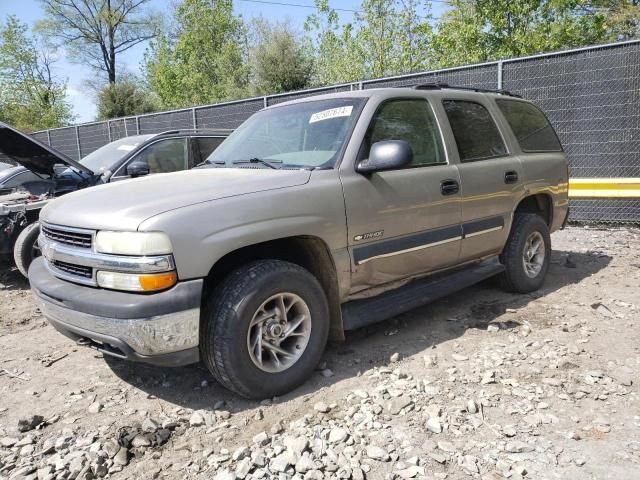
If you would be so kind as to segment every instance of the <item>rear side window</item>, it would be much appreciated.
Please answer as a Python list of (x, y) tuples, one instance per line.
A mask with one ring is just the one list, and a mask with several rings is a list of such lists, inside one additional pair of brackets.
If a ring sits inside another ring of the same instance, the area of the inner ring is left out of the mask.
[(506, 155), (507, 151), (497, 126), (487, 109), (482, 105), (476, 102), (459, 100), (444, 100), (443, 105), (454, 135), (461, 161), (477, 161)]
[(555, 132), (544, 114), (535, 106), (529, 103), (511, 100), (505, 100), (501, 99), (495, 101), (505, 117), (518, 141), (523, 152), (554, 152), (563, 151), (560, 142)]

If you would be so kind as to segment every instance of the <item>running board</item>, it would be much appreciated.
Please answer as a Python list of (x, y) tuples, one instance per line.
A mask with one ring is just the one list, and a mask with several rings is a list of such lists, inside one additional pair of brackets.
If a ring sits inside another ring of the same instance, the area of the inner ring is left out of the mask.
[(440, 298), (475, 284), (502, 272), (505, 268), (499, 262), (497, 256), (476, 264), (460, 268), (453, 272), (440, 274), (411, 282), (399, 288), (371, 298), (355, 300), (342, 305), (342, 313), (344, 330), (349, 331), (384, 320), (434, 301)]

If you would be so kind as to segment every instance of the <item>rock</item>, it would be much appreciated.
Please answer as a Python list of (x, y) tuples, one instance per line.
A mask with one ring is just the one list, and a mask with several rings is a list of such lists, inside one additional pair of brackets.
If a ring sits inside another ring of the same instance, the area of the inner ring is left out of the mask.
[(585, 465), (586, 461), (587, 460), (583, 457), (579, 457), (575, 459), (574, 458), (574, 463), (578, 466), (580, 467), (584, 465)]
[(121, 447), (116, 454), (113, 459), (114, 464), (116, 465), (125, 466), (128, 464), (129, 460), (129, 453), (127, 449), (123, 447)]
[(305, 452), (298, 460), (295, 465), (295, 469), (297, 473), (305, 473), (316, 468), (315, 463), (309, 453)]
[(238, 461), (250, 456), (251, 453), (248, 447), (244, 446), (238, 448), (233, 452), (232, 456), (232, 460), (237, 462)]
[(206, 423), (204, 415), (199, 411), (194, 411), (189, 420), (189, 423), (190, 427), (198, 427), (204, 425)]
[(396, 415), (400, 413), (403, 409), (407, 407), (413, 403), (411, 399), (407, 396), (402, 395), (394, 398), (388, 403), (388, 409), (391, 414)]
[(267, 433), (263, 431), (259, 433), (253, 437), (253, 443), (263, 446), (267, 445), (269, 443), (270, 439)]
[(398, 362), (400, 359), (400, 355), (397, 351), (390, 356), (390, 362), (393, 363)]
[(26, 432), (35, 429), (39, 425), (44, 422), (44, 417), (39, 415), (33, 415), (23, 419), (18, 420), (18, 427), (17, 427), (20, 432)]
[(479, 473), (478, 460), (477, 458), (471, 455), (465, 455), (459, 460), (459, 464), (466, 473), (470, 475), (474, 475)]
[(19, 439), (14, 437), (2, 437), (4, 438), (0, 438), (0, 446), (5, 448), (9, 448), (13, 446), (17, 443), (18, 443)]
[(290, 465), (292, 464), (291, 460), (291, 456), (289, 452), (284, 452), (272, 459), (269, 465), (270, 471), (281, 472), (285, 472)]
[(99, 413), (101, 410), (102, 412), (103, 407), (102, 403), (98, 401), (94, 401), (88, 408), (88, 412), (94, 414)]
[(146, 417), (141, 426), (143, 432), (152, 433), (156, 431), (160, 426), (159, 424), (152, 419), (148, 417)]
[(242, 480), (246, 478), (250, 471), (253, 465), (250, 458), (244, 458), (236, 465), (235, 474), (235, 478)]
[(366, 448), (366, 453), (367, 457), (375, 460), (382, 461), (389, 461), (390, 457), (386, 449), (373, 445), (368, 445)]
[(228, 469), (223, 469), (218, 472), (213, 478), (215, 480), (235, 480), (236, 476), (234, 472), (232, 472)]
[(330, 410), (330, 408), (326, 403), (322, 402), (319, 402), (315, 403), (313, 408), (317, 411), (323, 413), (328, 413)]
[(626, 386), (632, 386), (633, 383), (634, 373), (632, 369), (623, 366), (623, 367), (616, 368), (612, 373), (611, 371), (611, 377), (618, 381), (621, 385)]
[(526, 443), (520, 441), (508, 442), (505, 447), (505, 451), (509, 453), (517, 453), (530, 452), (534, 450), (534, 447)]
[(447, 441), (439, 441), (438, 440), (437, 445), (439, 449), (449, 453), (453, 453), (457, 450), (456, 448), (451, 442)]
[(435, 461), (441, 464), (442, 464), (446, 463), (447, 459), (448, 458), (444, 455), (437, 452), (429, 452), (428, 455)]
[(469, 360), (469, 357), (461, 354), (455, 353), (453, 353), (452, 356), (453, 360), (460, 362)]
[(284, 445), (291, 454), (297, 459), (308, 449), (309, 443), (307, 439), (303, 436), (299, 436), (295, 437), (286, 437), (283, 442)]
[(146, 447), (150, 446), (152, 442), (145, 435), (139, 434), (132, 439), (131, 446), (135, 448)]
[(489, 324), (487, 327), (487, 331), (490, 333), (495, 333), (499, 331), (500, 329), (500, 327), (498, 325), (494, 324)]
[(507, 425), (502, 429), (503, 433), (506, 437), (514, 437), (517, 433), (517, 432), (514, 426), (510, 425)]
[(467, 412), (471, 414), (474, 414), (478, 412), (478, 405), (474, 400), (470, 400), (467, 402), (466, 409), (467, 407)]
[(437, 417), (432, 417), (427, 420), (426, 425), (427, 429), (432, 432), (438, 434), (442, 432), (442, 427), (440, 422)]
[(348, 437), (348, 433), (345, 429), (337, 427), (336, 427), (332, 429), (331, 430), (329, 434), (328, 441), (331, 444), (339, 443), (344, 441)]
[(330, 369), (329, 368), (325, 368), (320, 371), (320, 375), (326, 378), (328, 378), (334, 376), (334, 372)]
[(527, 337), (531, 332), (531, 328), (529, 325), (523, 324), (519, 329), (519, 334), (524, 337)]
[(491, 370), (487, 371), (483, 374), (483, 375), (480, 383), (484, 385), (496, 383), (495, 375), (495, 371)]
[(409, 479), (414, 478), (419, 475), (420, 476), (425, 476), (425, 471), (423, 467), (414, 466), (410, 466), (410, 467), (397, 471), (397, 475), (404, 479)]

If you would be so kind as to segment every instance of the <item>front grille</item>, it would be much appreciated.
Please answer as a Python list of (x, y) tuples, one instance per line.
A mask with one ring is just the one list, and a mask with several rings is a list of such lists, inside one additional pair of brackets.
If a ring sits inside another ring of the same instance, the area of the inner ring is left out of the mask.
[(84, 266), (72, 264), (65, 262), (54, 260), (52, 263), (55, 268), (62, 271), (70, 274), (87, 278), (91, 279), (93, 272), (91, 267)]
[(47, 238), (53, 241), (64, 244), (84, 248), (92, 248), (92, 233), (84, 233), (64, 230), (53, 227), (41, 225), (41, 233)]

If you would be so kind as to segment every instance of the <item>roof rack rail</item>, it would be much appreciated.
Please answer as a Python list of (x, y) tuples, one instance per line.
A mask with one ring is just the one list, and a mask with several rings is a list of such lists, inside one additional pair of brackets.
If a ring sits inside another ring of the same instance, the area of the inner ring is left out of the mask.
[(519, 98), (523, 98), (519, 95), (503, 89), (488, 89), (472, 87), (458, 86), (452, 86), (446, 83), (438, 82), (434, 82), (432, 83), (426, 83), (413, 86), (412, 88), (418, 90), (434, 90), (449, 89), (471, 91), (483, 93), (495, 93), (514, 97)]
[(159, 132), (155, 134), (158, 135), (184, 134), (192, 133), (200, 133), (223, 134), (228, 134), (234, 131), (232, 129), (216, 128), (206, 128), (190, 128), (170, 130)]

